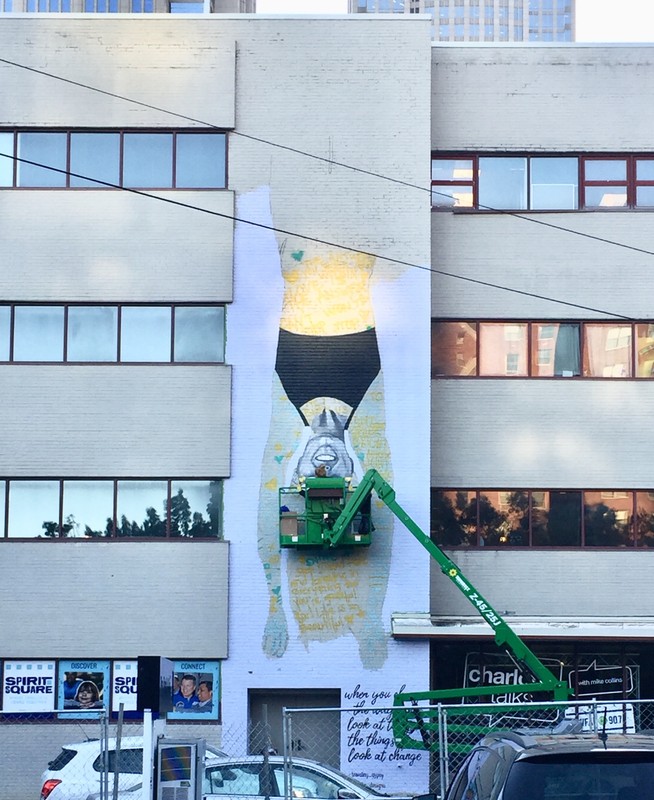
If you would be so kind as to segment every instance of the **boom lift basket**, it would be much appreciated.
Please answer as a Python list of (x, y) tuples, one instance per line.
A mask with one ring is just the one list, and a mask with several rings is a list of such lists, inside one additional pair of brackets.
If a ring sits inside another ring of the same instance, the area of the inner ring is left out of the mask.
[[(279, 490), (280, 527), (280, 547), (292, 548), (331, 546), (325, 532), (331, 531), (354, 492), (352, 488), (350, 479), (339, 477), (308, 477), (301, 479), (297, 486), (283, 487)], [(370, 515), (370, 500), (367, 501), (348, 525), (339, 541), (339, 546), (370, 546), (372, 526)]]

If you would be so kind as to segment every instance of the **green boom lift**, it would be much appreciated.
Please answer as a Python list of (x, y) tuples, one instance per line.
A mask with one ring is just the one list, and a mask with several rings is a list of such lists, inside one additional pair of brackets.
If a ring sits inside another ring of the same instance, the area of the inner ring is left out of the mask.
[(541, 662), (479, 591), (467, 580), (458, 567), (420, 528), (395, 499), (395, 491), (375, 469), (369, 469), (355, 489), (350, 479), (335, 477), (309, 477), (302, 479), (297, 486), (280, 488), (280, 543), (282, 547), (319, 547), (328, 548), (369, 545), (374, 527), (371, 517), (371, 500), (373, 491), (433, 557), (442, 571), (463, 594), (493, 631), (495, 641), (521, 669), (527, 682), (519, 684), (446, 689), (434, 691), (396, 693), (394, 698), (393, 727), (396, 746), (406, 748), (434, 750), (438, 748), (438, 718), (436, 704), (493, 697), (513, 692), (537, 694), (545, 701), (564, 701), (570, 698), (570, 690), (566, 682), (560, 680)]

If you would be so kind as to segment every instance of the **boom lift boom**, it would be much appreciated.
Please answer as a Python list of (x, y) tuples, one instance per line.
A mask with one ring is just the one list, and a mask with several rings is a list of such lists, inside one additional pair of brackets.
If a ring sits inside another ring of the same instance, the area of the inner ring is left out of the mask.
[[(369, 469), (353, 491), (348, 480), (341, 478), (306, 478), (298, 487), (282, 489), (280, 495), (281, 510), (280, 541), (282, 547), (322, 546), (330, 548), (347, 545), (353, 546), (370, 544), (370, 535), (374, 529), (371, 518), (371, 496), (374, 491), (379, 498), (413, 535), (437, 562), (441, 570), (464, 595), (476, 611), (492, 629), (495, 643), (507, 652), (512, 660), (531, 678), (530, 682), (510, 685), (482, 686), (396, 694), (394, 699), (393, 726), (396, 746), (417, 749), (436, 749), (437, 722), (435, 703), (470, 698), (488, 698), (513, 692), (543, 694), (553, 701), (569, 700), (570, 690), (566, 682), (558, 679), (537, 657), (479, 591), (465, 577), (457, 566), (421, 529), (396, 500), (395, 491), (375, 469)], [(305, 511), (291, 512), (285, 502), (293, 493), (304, 496)], [(419, 706), (420, 701), (429, 705)]]

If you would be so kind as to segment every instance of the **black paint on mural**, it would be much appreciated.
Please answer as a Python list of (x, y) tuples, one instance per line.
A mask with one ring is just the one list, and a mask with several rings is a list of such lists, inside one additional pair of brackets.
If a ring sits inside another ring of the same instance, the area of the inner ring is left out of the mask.
[(331, 397), (342, 401), (352, 408), (351, 417), (379, 372), (381, 365), (375, 329), (370, 329), (355, 333), (335, 336), (310, 336), (291, 333), (280, 329), (275, 369), (289, 398), (304, 420), (308, 424), (300, 409), (306, 402), (319, 397)]

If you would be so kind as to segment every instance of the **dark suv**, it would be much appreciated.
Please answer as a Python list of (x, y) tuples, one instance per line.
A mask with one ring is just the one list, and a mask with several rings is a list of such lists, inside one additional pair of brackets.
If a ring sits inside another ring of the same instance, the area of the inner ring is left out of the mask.
[(647, 734), (550, 734), (524, 732), (490, 733), (474, 747), (456, 773), (446, 794), (446, 800), (648, 800), (654, 797), (654, 736)]

